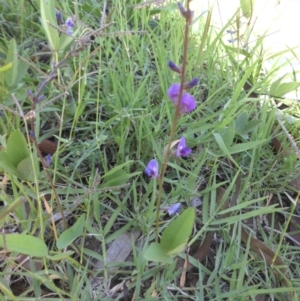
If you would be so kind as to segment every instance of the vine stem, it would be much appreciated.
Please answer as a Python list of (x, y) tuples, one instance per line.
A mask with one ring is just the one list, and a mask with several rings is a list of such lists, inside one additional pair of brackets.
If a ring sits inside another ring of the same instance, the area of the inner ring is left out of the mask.
[[(187, 62), (188, 45), (189, 37), (189, 22), (188, 18), (185, 18), (184, 42), (183, 54), (182, 67), (180, 89), (178, 99), (181, 100), (177, 102), (175, 114), (172, 122), (170, 134), (166, 152), (163, 164), (158, 183), (159, 185), (157, 200), (156, 207), (156, 223), (155, 238), (155, 242), (158, 242), (159, 226), (159, 215), (162, 196), (164, 177), (167, 167), (170, 154), (171, 145), (175, 134), (178, 120), (180, 116), (180, 111), (181, 101), (183, 94), (183, 89), (185, 81), (185, 77)], [(190, 0), (188, 0), (186, 7), (187, 12), (189, 12), (189, 4)]]

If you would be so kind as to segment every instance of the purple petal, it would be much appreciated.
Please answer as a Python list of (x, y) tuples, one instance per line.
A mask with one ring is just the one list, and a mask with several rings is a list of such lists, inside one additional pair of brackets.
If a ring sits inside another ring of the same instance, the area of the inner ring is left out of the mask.
[[(187, 113), (195, 109), (196, 107), (196, 102), (194, 97), (188, 93), (183, 93), (180, 108), (180, 114)], [(167, 92), (170, 99), (173, 103), (175, 107), (177, 106), (178, 102), (178, 98), (180, 90), (180, 84), (179, 84), (176, 83), (171, 85)]]
[(68, 35), (72, 35), (73, 33), (73, 28), (72, 27), (68, 27), (66, 32)]
[(31, 130), (29, 131), (29, 135), (31, 138), (35, 138), (34, 132)]
[(68, 17), (65, 23), (66, 26), (70, 28), (73, 28), (74, 27), (74, 23), (71, 17)]
[(230, 30), (226, 30), (227, 33), (232, 34), (234, 34), (238, 31), (234, 30), (236, 31)]
[(150, 160), (144, 172), (150, 177), (154, 178), (158, 178), (159, 175), (158, 170), (158, 164), (156, 160), (152, 159), (153, 160)]
[(176, 105), (177, 103), (180, 90), (180, 84), (174, 83), (176, 84), (172, 84), (168, 90), (168, 95), (171, 101)]
[(182, 97), (180, 109), (180, 113), (187, 113), (195, 109), (196, 107), (196, 102), (194, 97), (188, 93), (185, 93)]
[(176, 203), (172, 205), (168, 208), (168, 213), (170, 216), (173, 215), (173, 214), (178, 212), (180, 208), (181, 204), (182, 203)]
[(186, 147), (186, 141), (184, 137), (181, 137), (177, 147), (176, 156), (179, 157), (185, 157), (189, 155), (192, 151), (190, 148)]

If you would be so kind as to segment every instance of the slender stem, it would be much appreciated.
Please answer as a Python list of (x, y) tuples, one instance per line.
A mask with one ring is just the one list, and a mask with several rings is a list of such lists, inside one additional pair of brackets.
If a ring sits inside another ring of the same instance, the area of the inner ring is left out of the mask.
[[(164, 177), (167, 167), (168, 161), (170, 156), (170, 152), (171, 146), (176, 130), (178, 120), (180, 116), (181, 99), (182, 99), (184, 83), (185, 83), (185, 77), (187, 62), (188, 43), (189, 35), (189, 19), (185, 18), (184, 44), (181, 78), (180, 89), (174, 117), (172, 123), (171, 128), (168, 145), (167, 144), (167, 149), (159, 179), (159, 186), (157, 199), (156, 212), (156, 230), (155, 241), (158, 242), (159, 222), (159, 215), (162, 196)], [(189, 1), (187, 1), (187, 11), (189, 11)]]

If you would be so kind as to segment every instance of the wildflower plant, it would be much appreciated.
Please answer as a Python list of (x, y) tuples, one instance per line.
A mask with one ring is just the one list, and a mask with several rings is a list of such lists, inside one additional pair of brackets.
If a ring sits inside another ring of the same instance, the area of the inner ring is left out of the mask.
[[(187, 209), (171, 222), (162, 233), (160, 243), (158, 243), (159, 231), (159, 225), (160, 209), (163, 189), (164, 177), (166, 171), (169, 158), (173, 155), (178, 158), (190, 156), (192, 150), (187, 145), (185, 137), (181, 136), (178, 140), (174, 141), (176, 133), (178, 121), (182, 115), (190, 113), (196, 109), (196, 101), (193, 95), (186, 91), (198, 85), (198, 78), (194, 78), (187, 82), (185, 78), (187, 61), (187, 56), (189, 29), (193, 17), (193, 13), (189, 8), (189, 1), (187, 1), (187, 5), (185, 9), (182, 4), (178, 2), (178, 7), (181, 14), (185, 21), (184, 43), (183, 52), (182, 67), (173, 62), (169, 61), (168, 65), (170, 69), (180, 75), (180, 83), (172, 83), (167, 92), (169, 99), (173, 104), (175, 109), (170, 132), (169, 139), (164, 156), (164, 159), (161, 170), (159, 172), (159, 163), (154, 159), (150, 160), (145, 170), (146, 175), (154, 179), (157, 179), (159, 188), (158, 191), (156, 207), (156, 231), (155, 242), (151, 244), (146, 250), (144, 254), (145, 259), (161, 262), (168, 263), (172, 262), (171, 256), (183, 251), (191, 234), (195, 218), (195, 210), (191, 207)], [(176, 203), (164, 209), (170, 216), (178, 212), (180, 208), (180, 203)], [(170, 151), (174, 145), (178, 145), (176, 151)]]

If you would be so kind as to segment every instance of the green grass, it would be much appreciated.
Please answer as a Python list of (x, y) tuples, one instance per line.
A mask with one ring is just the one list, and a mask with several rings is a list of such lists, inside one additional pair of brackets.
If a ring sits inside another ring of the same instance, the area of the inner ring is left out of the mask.
[[(0, 68), (8, 62), (10, 40), (14, 37), (19, 58), (15, 57), (18, 73), (12, 85), (12, 72), (0, 73), (0, 134), (1, 152), (7, 150), (7, 140), (17, 128), (26, 136), (33, 127), (38, 144), (47, 139), (59, 143), (48, 171), (32, 163), (40, 161), (35, 146), (29, 144), (31, 176), (23, 180), (1, 165), (0, 221), (2, 245), (7, 250), (1, 252), (0, 285), (3, 300), (36, 300), (42, 297), (52, 300), (126, 300), (171, 300), (255, 300), (258, 295), (270, 300), (298, 300), (300, 293), (299, 247), (289, 240), (291, 219), (297, 223), (296, 200), (298, 187), (290, 183), (299, 176), (299, 161), (290, 139), (299, 144), (299, 106), (297, 102), (270, 95), (270, 90), (282, 65), (276, 64), (266, 73), (262, 62), (280, 59), (282, 54), (266, 55), (263, 48), (263, 37), (249, 48), (235, 47), (224, 40), (225, 30), (235, 25), (235, 16), (218, 32), (210, 26), (210, 16), (207, 12), (194, 24), (200, 28), (189, 36), (187, 78), (199, 77), (201, 83), (191, 91), (197, 101), (196, 110), (179, 118), (175, 139), (184, 135), (193, 152), (187, 159), (170, 158), (164, 181), (161, 208), (180, 201), (183, 208), (188, 208), (196, 197), (204, 202), (195, 209), (197, 214), (192, 235), (189, 241), (191, 266), (184, 285), (179, 287), (186, 255), (181, 252), (171, 265), (145, 261), (143, 252), (155, 238), (155, 225), (157, 182), (147, 178), (143, 171), (149, 160), (155, 157), (162, 166), (164, 149), (167, 145), (175, 110), (167, 95), (168, 86), (181, 79), (167, 67), (168, 60), (182, 64), (184, 22), (176, 7), (176, 2), (166, 2), (156, 11), (152, 5), (133, 10), (134, 1), (106, 1), (107, 18), (102, 15), (105, 3), (92, 0), (74, 2), (64, 0), (54, 3), (65, 19), (70, 15), (76, 16), (75, 39), (69, 46), (41, 61), (32, 59), (41, 52), (38, 45), (48, 39), (41, 25), (40, 1), (15, 1), (0, 0)], [(47, 245), (48, 256), (42, 258), (20, 257), (21, 251), (9, 250), (5, 237), (10, 233), (20, 233), (38, 237)], [(46, 99), (37, 105), (35, 119), (24, 121), (11, 94), (15, 95), (22, 111), (27, 114), (33, 106), (25, 90), (37, 91), (53, 65), (66, 58), (65, 63), (58, 69), (57, 77), (47, 83), (42, 92)], [(254, 250), (253, 240), (242, 241), (242, 226), (283, 260), (286, 271), (286, 282), (280, 277), (281, 267), (270, 264)], [(200, 262), (192, 256), (210, 231), (217, 233), (204, 260)], [(58, 248), (55, 241), (72, 228), (65, 248)], [(161, 210), (160, 234), (175, 217), (166, 216)], [(234, 198), (239, 178), (241, 185), (236, 204), (226, 209), (227, 200)], [(271, 142), (276, 137), (280, 142), (283, 150), (275, 152)], [(283, 79), (287, 82), (297, 81), (297, 74), (292, 72)], [(68, 56), (71, 47), (81, 47), (74, 56)], [(251, 28), (250, 24), (243, 35), (246, 43)], [(282, 121), (290, 136), (283, 131), (277, 119)], [(97, 31), (101, 23), (109, 25), (102, 31)], [(224, 188), (222, 196), (218, 197), (218, 187)], [(21, 142), (16, 141), (15, 149), (21, 148)], [(50, 183), (47, 172), (54, 183), (54, 190)], [(136, 233), (138, 239), (131, 238), (130, 233)], [(60, 206), (67, 224), (62, 221)], [(276, 106), (281, 100), (286, 106)], [(88, 37), (88, 44), (81, 43)]]

